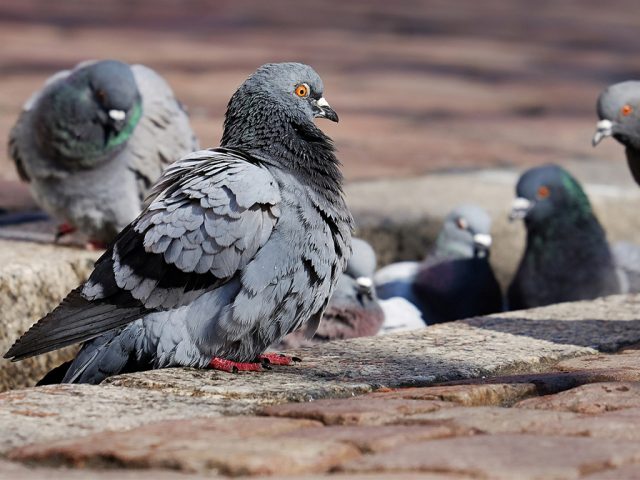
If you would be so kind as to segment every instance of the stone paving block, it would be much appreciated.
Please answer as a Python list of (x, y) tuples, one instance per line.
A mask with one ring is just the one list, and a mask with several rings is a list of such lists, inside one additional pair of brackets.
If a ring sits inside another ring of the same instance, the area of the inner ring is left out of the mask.
[(155, 469), (143, 470), (117, 470), (113, 469), (103, 470), (92, 470), (27, 466), (20, 463), (0, 460), (0, 479), (7, 480), (200, 480), (229, 478), (215, 475), (202, 475)]
[[(456, 386), (489, 385), (517, 385), (521, 384), (534, 386), (536, 395), (548, 395), (571, 389), (585, 384), (605, 382), (636, 381), (636, 374), (630, 369), (602, 368), (604, 369), (566, 371), (502, 376), (477, 378), (448, 382), (444, 382), (438, 386)], [(557, 369), (562, 362), (552, 367)], [(593, 356), (588, 356), (580, 358), (588, 359)]]
[(587, 301), (563, 303), (534, 309), (496, 314), (462, 321), (471, 326), (563, 344), (590, 347), (603, 352), (614, 352), (627, 345), (640, 341), (640, 295), (615, 295)]
[(9, 452), (8, 459), (24, 462), (82, 467), (164, 468), (192, 472), (209, 472), (233, 476), (246, 475), (295, 474), (324, 472), (335, 466), (360, 455), (359, 450), (351, 445), (330, 439), (307, 439), (303, 442), (289, 436), (298, 428), (320, 427), (319, 423), (306, 420), (262, 417), (226, 417), (214, 419), (199, 419), (157, 423), (122, 432), (105, 432), (69, 441), (56, 441), (22, 447)]
[(619, 468), (609, 469), (598, 472), (592, 474), (588, 474), (579, 478), (586, 480), (636, 480), (640, 479), (640, 464), (633, 465), (627, 465)]
[(558, 370), (570, 372), (593, 372), (594, 375), (607, 375), (611, 380), (620, 381), (640, 381), (640, 351), (636, 349), (627, 349), (615, 355), (608, 355), (602, 354), (575, 358), (566, 360), (560, 362), (555, 366)]
[(566, 421), (578, 418), (578, 414), (571, 412), (539, 410), (527, 410), (499, 407), (455, 407), (422, 414), (407, 415), (393, 423), (411, 426), (420, 425), (449, 427), (460, 435), (479, 434), (524, 433), (535, 432), (548, 433), (546, 429), (548, 424), (552, 428)]
[(591, 438), (508, 434), (504, 435), (479, 435), (421, 442), (403, 446), (384, 453), (368, 455), (342, 466), (342, 470), (358, 472), (398, 472), (407, 471), (460, 473), (483, 478), (514, 480), (552, 479), (558, 480), (579, 478), (583, 474), (639, 462), (640, 458), (640, 443), (612, 441)]
[(72, 438), (105, 430), (125, 430), (145, 424), (162, 420), (213, 417), (248, 412), (248, 406), (240, 400), (231, 402), (219, 399), (177, 396), (165, 393), (107, 386), (73, 385), (66, 384), (5, 392), (0, 395), (0, 454), (14, 447), (64, 438)]
[(366, 396), (353, 399), (328, 399), (305, 403), (277, 405), (263, 408), (258, 413), (262, 415), (280, 417), (303, 418), (320, 421), (326, 425), (382, 425), (397, 421), (406, 416), (415, 414), (431, 412), (443, 408), (449, 408), (454, 405), (446, 402), (403, 399), (377, 399)]
[(553, 435), (593, 437), (616, 440), (640, 441), (640, 431), (637, 427), (640, 417), (640, 409), (623, 410), (620, 412), (630, 412), (625, 415), (614, 415), (618, 411), (600, 415), (589, 415), (563, 411), (489, 407), (462, 408), (458, 407), (425, 414), (412, 415), (403, 418), (398, 422), (411, 426), (422, 425), (434, 428), (438, 427), (451, 429), (457, 435), (482, 434), (525, 433), (545, 435)]
[(537, 389), (533, 383), (497, 383), (493, 384), (481, 384), (459, 385), (399, 389), (386, 392), (381, 391), (370, 394), (369, 398), (394, 399), (399, 398), (421, 400), (436, 400), (452, 402), (462, 405), (467, 406), (508, 405), (527, 397), (536, 395)]
[(413, 426), (401, 425), (377, 426), (360, 425), (354, 426), (329, 426), (322, 428), (309, 428), (297, 430), (286, 435), (290, 438), (296, 438), (303, 443), (308, 439), (315, 440), (338, 441), (350, 444), (355, 446), (364, 453), (378, 452), (391, 449), (400, 445), (417, 441), (448, 437), (461, 434), (462, 429), (455, 426), (440, 424), (432, 425), (417, 425)]
[(477, 477), (473, 477), (466, 475), (451, 473), (425, 473), (396, 472), (392, 473), (367, 473), (363, 474), (351, 473), (342, 474), (338, 473), (332, 473), (324, 475), (284, 476), (279, 475), (264, 477), (241, 477), (244, 478), (251, 478), (251, 480), (345, 480), (477, 480)]
[(640, 382), (604, 382), (585, 385), (552, 395), (545, 396), (523, 400), (515, 404), (515, 408), (542, 409), (568, 411), (583, 413), (599, 413), (612, 410), (640, 407)]

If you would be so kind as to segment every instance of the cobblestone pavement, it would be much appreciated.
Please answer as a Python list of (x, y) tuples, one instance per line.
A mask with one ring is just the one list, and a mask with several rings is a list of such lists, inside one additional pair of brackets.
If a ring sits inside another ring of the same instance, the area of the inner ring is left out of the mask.
[[(633, 0), (569, 0), (561, 2), (537, 2), (534, 9), (528, 0), (443, 1), (439, 0), (414, 0), (351, 2), (332, 0), (302, 4), (289, 0), (236, 2), (225, 0), (72, 2), (54, 2), (47, 0), (3, 0), (0, 10), (0, 137), (6, 138), (23, 102), (50, 74), (88, 58), (112, 57), (147, 64), (163, 73), (189, 108), (202, 145), (215, 146), (221, 135), (222, 119), (228, 99), (240, 82), (260, 64), (270, 61), (297, 60), (312, 64), (324, 77), (328, 99), (340, 114), (340, 125), (324, 123), (323, 128), (335, 139), (349, 179), (412, 175), (434, 170), (562, 162), (572, 159), (605, 159), (619, 163), (624, 161), (623, 150), (609, 140), (594, 150), (589, 142), (594, 129), (596, 96), (607, 83), (637, 77), (638, 23), (640, 16)], [(0, 178), (18, 178), (3, 152), (0, 156)]]
[[(123, 430), (103, 431), (86, 436), (74, 434), (50, 441), (3, 449), (5, 460), (0, 462), (0, 478), (191, 478), (264, 477), (274, 478), (391, 479), (640, 479), (640, 362), (640, 346), (632, 346), (617, 354), (588, 355), (556, 363), (543, 373), (490, 377), (420, 388), (382, 389), (367, 395), (261, 407), (254, 415), (206, 417), (207, 399), (185, 398), (184, 410), (192, 409), (193, 418), (165, 420)], [(41, 406), (40, 396), (65, 396), (64, 387), (41, 388), (0, 394), (0, 409), (13, 408), (12, 415), (40, 419), (56, 414)], [(154, 408), (153, 388), (147, 392), (131, 388), (127, 391)], [(129, 402), (105, 394), (104, 402)], [(95, 396), (87, 395), (87, 401), (97, 401)]]

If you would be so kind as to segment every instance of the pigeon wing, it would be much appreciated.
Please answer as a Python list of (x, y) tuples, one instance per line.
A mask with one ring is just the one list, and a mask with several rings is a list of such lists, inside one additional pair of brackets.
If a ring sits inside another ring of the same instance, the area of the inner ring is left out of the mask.
[(206, 291), (212, 290), (226, 283), (242, 270), (269, 238), (279, 218), (280, 189), (268, 170), (248, 161), (252, 159), (225, 149), (196, 152), (175, 163), (165, 173), (154, 190), (148, 206), (135, 221), (123, 230), (113, 245), (98, 261), (88, 281), (69, 295), (58, 307), (42, 319), (18, 340), (4, 357), (17, 360), (94, 338), (104, 332), (124, 325), (152, 311), (176, 308), (189, 303)]

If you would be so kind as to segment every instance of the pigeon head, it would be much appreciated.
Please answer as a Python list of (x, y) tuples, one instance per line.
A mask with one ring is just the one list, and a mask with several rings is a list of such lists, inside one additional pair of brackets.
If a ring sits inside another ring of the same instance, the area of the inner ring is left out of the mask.
[(521, 176), (516, 187), (516, 198), (513, 203), (511, 213), (509, 217), (511, 220), (524, 219), (527, 227), (535, 229), (545, 225), (549, 225), (559, 222), (571, 222), (580, 219), (592, 219), (593, 215), (590, 203), (579, 182), (565, 170), (559, 166), (551, 164), (530, 169)]
[(128, 65), (118, 61), (108, 60), (88, 64), (77, 69), (47, 90), (38, 104), (36, 112), (36, 124), (40, 149), (54, 152), (57, 160), (71, 167), (85, 167), (94, 166), (98, 160), (122, 147), (129, 138), (142, 114), (141, 98), (132, 71)]
[(377, 264), (376, 254), (370, 244), (359, 238), (352, 238), (352, 254), (347, 264), (345, 272), (348, 275), (356, 279), (360, 277), (372, 277), (375, 271)]
[[(222, 141), (222, 145), (243, 148), (266, 148), (275, 142), (284, 143), (292, 138), (313, 141), (318, 137), (325, 138), (314, 124), (314, 118), (324, 118), (337, 122), (339, 117), (322, 95), (324, 90), (322, 79), (310, 66), (298, 63), (264, 64), (240, 86), (229, 102)], [(285, 145), (290, 148), (296, 148), (296, 145)]]
[(612, 136), (625, 146), (640, 150), (640, 81), (626, 81), (609, 86), (600, 95), (597, 102), (597, 114), (600, 119), (591, 143), (595, 146), (608, 136)]
[(459, 206), (449, 213), (445, 219), (443, 227), (436, 240), (436, 255), (443, 255), (449, 257), (461, 258), (488, 257), (489, 251), (492, 241), (490, 233), (491, 225), (491, 218), (485, 210), (475, 205), (468, 204)]

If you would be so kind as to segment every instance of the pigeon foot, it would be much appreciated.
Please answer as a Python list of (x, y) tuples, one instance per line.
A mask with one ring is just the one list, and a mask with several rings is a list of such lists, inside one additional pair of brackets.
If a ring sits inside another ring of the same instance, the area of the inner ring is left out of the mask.
[(293, 357), (278, 353), (271, 352), (260, 355), (258, 358), (263, 364), (272, 365), (280, 365), (287, 366), (291, 365), (295, 362), (299, 362), (302, 360), (297, 357)]
[(256, 362), (236, 362), (221, 358), (217, 357), (213, 357), (209, 364), (209, 368), (223, 371), (231, 373), (237, 373), (241, 371), (262, 371), (265, 369), (262, 363)]
[(70, 224), (65, 222), (66, 223), (59, 224), (55, 235), (55, 242), (58, 242), (61, 238), (65, 236), (73, 233), (76, 232), (76, 227)]

